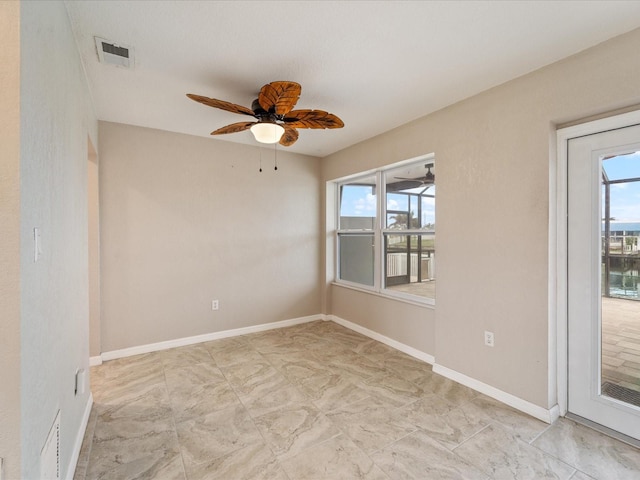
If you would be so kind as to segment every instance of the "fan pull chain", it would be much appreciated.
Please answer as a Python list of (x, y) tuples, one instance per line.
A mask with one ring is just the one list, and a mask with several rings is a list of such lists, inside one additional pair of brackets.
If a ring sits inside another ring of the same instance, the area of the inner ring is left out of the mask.
[(275, 143), (274, 146), (274, 170), (276, 171), (278, 170), (277, 161), (277, 143)]
[(261, 174), (262, 170), (262, 148), (259, 148), (260, 155), (259, 158), (259, 171)]

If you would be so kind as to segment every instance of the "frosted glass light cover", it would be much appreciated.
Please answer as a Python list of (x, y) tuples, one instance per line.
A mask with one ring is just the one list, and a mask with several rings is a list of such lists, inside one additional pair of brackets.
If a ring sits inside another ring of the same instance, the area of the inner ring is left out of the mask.
[(257, 123), (250, 128), (256, 140), (261, 143), (271, 144), (279, 142), (284, 132), (284, 128), (277, 124), (276, 123), (264, 123)]

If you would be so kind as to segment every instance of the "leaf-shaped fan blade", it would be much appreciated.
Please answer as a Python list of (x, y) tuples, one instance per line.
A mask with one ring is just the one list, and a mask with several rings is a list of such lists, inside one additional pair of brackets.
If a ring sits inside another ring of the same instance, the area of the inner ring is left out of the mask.
[(187, 94), (187, 97), (195, 101), (211, 107), (218, 108), (227, 111), (240, 114), (244, 114), (249, 115), (255, 117), (254, 112), (250, 109), (233, 103), (215, 99), (203, 96), (192, 94)]
[(296, 128), (326, 129), (341, 128), (345, 125), (340, 118), (333, 114), (320, 110), (295, 110), (286, 115), (284, 121), (289, 126)]
[(252, 126), (258, 122), (239, 122), (222, 127), (210, 133), (212, 135), (227, 134), (240, 132), (248, 129)]
[(260, 105), (265, 111), (279, 115), (285, 115), (291, 111), (299, 99), (301, 91), (301, 87), (297, 82), (283, 81), (276, 81), (263, 86), (259, 94), (258, 100)]
[(280, 140), (279, 143), (284, 146), (289, 146), (296, 142), (298, 138), (299, 134), (296, 129), (291, 127), (287, 125), (283, 125), (285, 131)]

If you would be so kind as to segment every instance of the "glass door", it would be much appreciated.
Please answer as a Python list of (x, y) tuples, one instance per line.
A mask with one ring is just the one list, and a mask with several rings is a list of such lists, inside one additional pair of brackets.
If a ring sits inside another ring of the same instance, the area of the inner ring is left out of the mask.
[(640, 264), (640, 126), (633, 126), (572, 139), (568, 143), (568, 311), (568, 408), (569, 412), (640, 440), (640, 291), (638, 274)]

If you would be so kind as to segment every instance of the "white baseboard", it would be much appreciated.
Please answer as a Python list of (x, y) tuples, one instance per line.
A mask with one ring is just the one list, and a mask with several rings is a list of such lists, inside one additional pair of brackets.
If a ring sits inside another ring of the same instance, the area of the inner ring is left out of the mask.
[(67, 480), (73, 480), (83, 441), (85, 433), (87, 428), (93, 402), (93, 398), (90, 392), (83, 416), (80, 427), (77, 434), (67, 472)]
[(288, 320), (188, 337), (107, 352), (98, 357), (91, 357), (90, 365), (99, 365), (104, 361), (194, 344), (253, 333), (292, 326), (318, 320), (329, 320), (387, 345), (433, 366), (434, 372), (475, 390), (547, 423), (552, 423), (561, 415), (557, 404), (550, 409), (546, 409), (453, 370), (435, 363), (434, 356), (414, 348), (357, 324), (334, 315), (327, 315), (317, 314)]
[(260, 332), (268, 330), (282, 328), (318, 320), (324, 320), (324, 316), (320, 314), (269, 323), (229, 330), (189, 337), (138, 346), (106, 352), (103, 352), (100, 357), (101, 361), (106, 361), (141, 354), (164, 350), (172, 348), (191, 345), (204, 342), (248, 334)]
[(333, 321), (343, 326), (387, 345), (420, 360), (432, 365), (434, 364), (435, 358), (431, 355), (390, 338), (352, 322), (333, 315), (327, 315), (325, 319)]
[(94, 356), (89, 358), (89, 365), (92, 366), (97, 366), (101, 365), (103, 361), (102, 356)]
[(528, 414), (544, 422), (551, 424), (559, 417), (559, 407), (556, 405), (550, 409), (546, 409), (484, 383), (441, 365), (434, 364), (433, 369), (434, 372), (475, 390), (497, 400), (518, 410)]
[(333, 315), (327, 315), (326, 319), (331, 320), (345, 327), (367, 336), (432, 365), (434, 372), (475, 390), (547, 423), (552, 423), (559, 418), (559, 409), (557, 405), (548, 410), (465, 375), (443, 366), (436, 364), (434, 356), (421, 351), (349, 321)]

